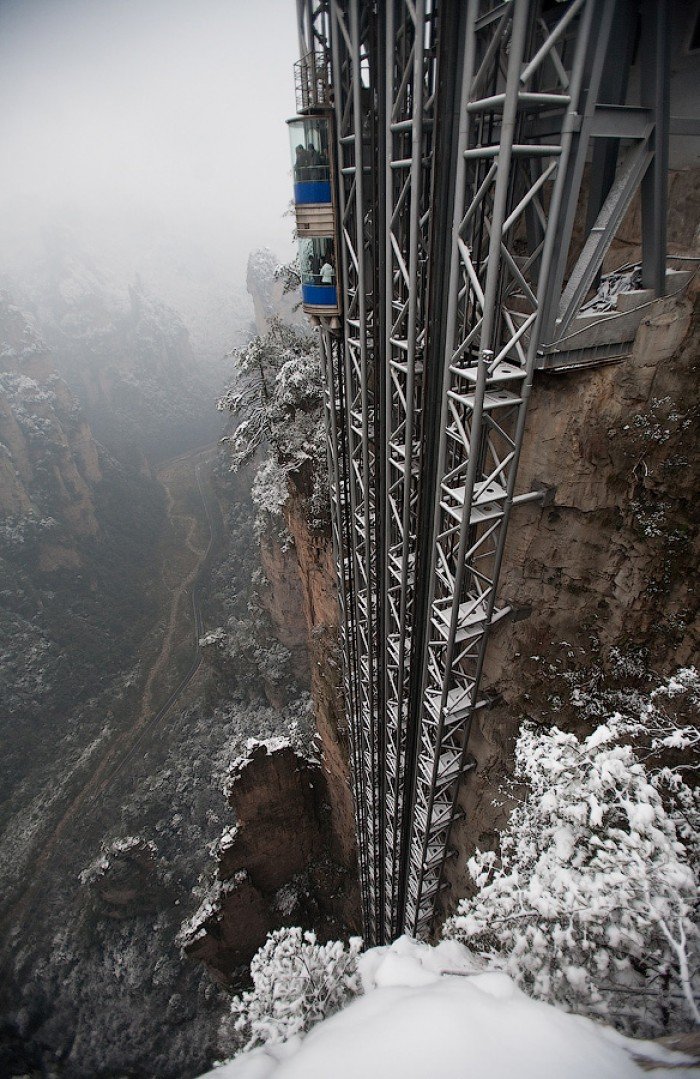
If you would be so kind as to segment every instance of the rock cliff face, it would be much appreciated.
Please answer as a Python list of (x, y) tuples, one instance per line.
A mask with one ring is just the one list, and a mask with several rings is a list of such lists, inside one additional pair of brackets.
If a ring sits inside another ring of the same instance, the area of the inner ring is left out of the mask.
[(341, 681), (341, 658), (339, 648), (339, 617), (331, 541), (327, 534), (317, 535), (310, 529), (302, 498), (293, 493), (285, 515), (289, 530), (294, 540), (292, 560), (300, 581), (311, 674), (311, 687), (323, 766), (329, 790), (332, 836), (336, 856), (345, 867), (354, 868), (356, 859), (355, 827), (349, 768), (349, 750)]
[(296, 558), (290, 557), (284, 541), (273, 528), (269, 528), (260, 536), (260, 561), (266, 582), (261, 594), (261, 603), (270, 616), (277, 639), (289, 651), (291, 671), (300, 685), (308, 687), (310, 678), (309, 635), (313, 627), (305, 601), (306, 597)]
[(79, 557), (74, 544), (77, 537), (97, 536), (99, 531), (93, 494), (103, 475), (92, 433), (67, 385), (58, 377), (49, 351), (25, 317), (6, 294), (0, 294), (0, 511), (6, 531), (14, 526), (22, 532), (33, 527), (38, 533), (37, 556), (41, 568), (47, 570), (63, 565), (77, 565)]
[(347, 873), (327, 855), (330, 847), (327, 789), (320, 767), (300, 756), (289, 744), (280, 739), (269, 742), (250, 742), (248, 755), (235, 763), (230, 773), (229, 800), (238, 824), (224, 833), (219, 846), (217, 884), (193, 919), (185, 927), (181, 937), (187, 955), (205, 963), (218, 979), (227, 984), (236, 984), (243, 967), (263, 942), (268, 931), (285, 924), (314, 928), (322, 936), (342, 932), (342, 897), (347, 888)]
[(619, 363), (594, 370), (537, 376), (531, 400), (517, 489), (527, 492), (540, 482), (553, 487), (553, 503), (545, 508), (529, 505), (513, 511), (500, 586), (501, 598), (514, 606), (517, 620), (506, 619), (493, 630), (487, 654), (484, 686), (501, 696), (496, 707), (477, 713), (470, 743), (478, 767), (465, 783), (460, 799), (466, 814), (452, 841), (460, 852), (447, 871), (452, 888), (450, 904), (468, 888), (465, 863), (475, 846), (489, 847), (508, 810), (500, 788), (510, 769), (513, 744), (522, 718), (578, 731), (585, 723), (571, 701), (571, 672), (602, 689), (614, 685), (621, 663), (666, 673), (693, 659), (699, 639), (697, 586), (698, 536), (696, 513), (698, 494), (697, 373), (699, 336), (695, 314), (697, 291), (652, 303), (638, 331), (632, 356)]

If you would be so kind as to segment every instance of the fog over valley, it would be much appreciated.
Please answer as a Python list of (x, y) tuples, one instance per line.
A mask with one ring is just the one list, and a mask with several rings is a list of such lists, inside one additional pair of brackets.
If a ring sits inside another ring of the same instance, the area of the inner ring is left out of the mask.
[[(249, 5), (225, 0), (1, 0), (0, 22), (0, 539), (0, 1075), (194, 1075), (207, 1068), (223, 1044), (218, 1030), (230, 996), (194, 958), (186, 958), (179, 933), (215, 889), (219, 845), (240, 817), (224, 792), (230, 768), (246, 758), (248, 739), (286, 738), (288, 776), (296, 774), (296, 753), (310, 753), (310, 668), (305, 627), (286, 625), (287, 607), (302, 608), (279, 502), (251, 499), (256, 472), (268, 460), (266, 491), (284, 488), (284, 470), (273, 475), (269, 433), (237, 475), (226, 441), (237, 421), (216, 407), (241, 365), (231, 352), (268, 333), (273, 316), (299, 326), (295, 303), (274, 271), (292, 258), (291, 186), (286, 117), (294, 111), (292, 65), (297, 49), (293, 8), (284, 0)], [(258, 897), (258, 921), (241, 927), (224, 963), (227, 988), (241, 979), (265, 929), (280, 923), (274, 895), (323, 848), (318, 823), (303, 857)], [(275, 407), (300, 459), (308, 456), (304, 440), (322, 428), (313, 366), (312, 411), (295, 437), (295, 401), (281, 398)], [(325, 887), (288, 885), (314, 907), (305, 922), (339, 922)], [(284, 358), (307, 356), (309, 345), (296, 328), (274, 347), (267, 373), (271, 385)], [(261, 565), (260, 538), (268, 534), (278, 585), (274, 593)]]
[(219, 348), (221, 324), (235, 326), (234, 307), (245, 307), (245, 267), (250, 250), (269, 245), (282, 260), (291, 254), (291, 227), (284, 215), (290, 200), (289, 162), (284, 119), (294, 111), (291, 69), (296, 50), (293, 10), (281, 0), (252, 5), (214, 0), (199, 5), (183, 0), (100, 0), (4, 0), (0, 7), (0, 143), (3, 147), (3, 168), (0, 180), (0, 271), (20, 283), (30, 281), (49, 249), (59, 243), (120, 285), (139, 275), (150, 290), (195, 322), (200, 342), (206, 347), (205, 315), (216, 324), (209, 331)]

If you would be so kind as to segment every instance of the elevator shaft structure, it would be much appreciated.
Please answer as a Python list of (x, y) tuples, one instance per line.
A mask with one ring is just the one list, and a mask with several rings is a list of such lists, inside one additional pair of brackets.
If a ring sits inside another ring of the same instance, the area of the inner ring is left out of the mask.
[[(668, 112), (667, 8), (651, 0), (508, 0), (299, 0), (298, 108), (302, 117), (324, 116), (333, 127), (334, 258), (325, 261), (337, 271), (339, 324), (310, 308), (321, 329), (334, 547), (340, 597), (345, 696), (349, 726), (363, 912), (367, 941), (383, 943), (403, 932), (428, 936), (438, 912), (461, 784), (474, 765), (468, 742), (474, 716), (491, 703), (481, 683), (492, 626), (512, 614), (518, 598), (500, 596), (498, 584), (508, 530), (517, 526), (517, 505), (550, 497), (546, 489), (518, 490), (518, 473), (531, 386), (538, 369), (574, 369), (619, 360), (631, 349), (636, 305), (666, 289), (665, 237)], [(640, 188), (643, 226), (642, 291), (627, 303), (623, 320), (592, 318), (581, 308), (596, 283), (616, 230)], [(626, 78), (638, 33), (642, 88), (639, 101), (628, 104)], [(587, 166), (591, 173), (584, 215), (580, 194)]]

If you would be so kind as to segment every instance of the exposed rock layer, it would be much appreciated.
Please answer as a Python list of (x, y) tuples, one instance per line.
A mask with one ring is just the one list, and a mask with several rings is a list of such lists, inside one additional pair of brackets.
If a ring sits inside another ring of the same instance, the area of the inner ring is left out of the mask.
[[(300, 474), (297, 487), (292, 476), (290, 483), (290, 497), (285, 512), (285, 521), (294, 545), (285, 549), (268, 534), (262, 541), (262, 563), (270, 586), (267, 606), (279, 638), (293, 653), (295, 669), (309, 671), (324, 771), (328, 782), (334, 856), (347, 868), (356, 866), (356, 845), (353, 806), (349, 773), (347, 727), (344, 712), (338, 639), (339, 613), (330, 532), (318, 533), (310, 525), (303, 488), (305, 479)], [(275, 260), (269, 251), (254, 254), (249, 261), (247, 283), (254, 304), (257, 332), (262, 335), (266, 332), (272, 315), (298, 320), (296, 293), (284, 295), (282, 281), (274, 278)], [(346, 913), (351, 924), (357, 920), (356, 897)], [(303, 660), (299, 658), (300, 641), (304, 652)]]
[(238, 823), (221, 845), (218, 868), (221, 885), (215, 890), (214, 897), (183, 935), (186, 954), (207, 964), (216, 977), (226, 983), (235, 982), (241, 966), (249, 961), (271, 928), (286, 924), (300, 924), (331, 936), (338, 928), (337, 911), (347, 887), (347, 872), (328, 858), (329, 826), (326, 785), (319, 768), (298, 755), (289, 744), (273, 746), (257, 742), (237, 768), (230, 786), (230, 803)]

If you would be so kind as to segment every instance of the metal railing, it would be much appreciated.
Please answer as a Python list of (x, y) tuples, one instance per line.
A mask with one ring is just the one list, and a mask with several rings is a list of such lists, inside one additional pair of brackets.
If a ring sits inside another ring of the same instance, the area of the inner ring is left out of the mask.
[(294, 66), (295, 87), (297, 111), (303, 113), (313, 109), (330, 107), (332, 103), (330, 87), (330, 58), (327, 50), (317, 48), (303, 56)]

